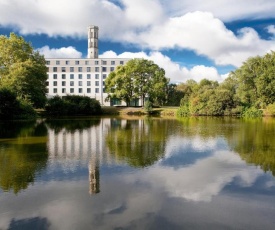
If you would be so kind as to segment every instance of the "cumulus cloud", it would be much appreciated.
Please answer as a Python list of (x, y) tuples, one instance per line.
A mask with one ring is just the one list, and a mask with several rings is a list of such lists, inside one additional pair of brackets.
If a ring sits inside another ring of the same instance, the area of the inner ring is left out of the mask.
[(267, 32), (271, 34), (274, 39), (275, 37), (275, 26), (273, 25), (269, 25), (271, 26), (266, 27)]
[(155, 26), (149, 31), (143, 33), (139, 33), (136, 38), (131, 42), (136, 42), (143, 45), (143, 46), (157, 50), (166, 48), (171, 49), (190, 49), (201, 55), (206, 56), (214, 61), (218, 65), (230, 65), (239, 66), (249, 57), (264, 54), (272, 49), (275, 49), (274, 41), (266, 40), (261, 39), (256, 31), (251, 28), (244, 28), (240, 30), (236, 36), (232, 31), (228, 30), (220, 19), (214, 17), (210, 12), (199, 12), (188, 13), (180, 17), (171, 18), (163, 24)]
[[(144, 0), (137, 1), (127, 0), (110, 1), (106, 0), (82, 0), (78, 1), (66, 0), (57, 0), (39, 1), (27, 0), (23, 1), (17, 0), (0, 0), (0, 26), (12, 26), (16, 28), (23, 34), (46, 34), (50, 36), (57, 36), (86, 37), (86, 27), (91, 24), (99, 25), (100, 29), (100, 39), (130, 44), (140, 47), (145, 47), (151, 50), (176, 49), (180, 50), (185, 49), (191, 50), (200, 55), (205, 56), (212, 60), (218, 65), (233, 65), (238, 67), (250, 56), (262, 55), (275, 48), (274, 41), (261, 39), (253, 28), (242, 28), (237, 35), (225, 27), (224, 21), (229, 21), (247, 18), (254, 18), (274, 17), (275, 2), (270, 0), (262, 0), (260, 6), (257, 0), (244, 1), (234, 0), (207, 1), (203, 0), (195, 0), (191, 2), (187, 0), (178, 1), (174, 0)], [(273, 34), (274, 27), (270, 26), (267, 30)]]
[(274, 18), (275, 2), (272, 0), (241, 0), (243, 1), (235, 0), (223, 0), (215, 1), (207, 0), (180, 0), (182, 1), (174, 0), (160, 0), (163, 5), (167, 5), (169, 11), (171, 15), (177, 16), (185, 14), (188, 12), (198, 11), (196, 10), (203, 11), (212, 12), (215, 16), (225, 21), (233, 21), (250, 18), (255, 19)]
[(114, 51), (106, 51), (98, 57), (103, 58), (141, 58), (148, 59), (154, 61), (158, 65), (166, 71), (166, 77), (170, 78), (170, 82), (175, 83), (180, 82), (184, 82), (189, 79), (192, 79), (198, 82), (199, 81), (205, 78), (212, 80), (220, 81), (224, 80), (226, 75), (220, 75), (215, 67), (210, 67), (202, 65), (195, 66), (190, 69), (186, 68), (187, 67), (182, 67), (177, 63), (173, 61), (167, 56), (163, 55), (161, 52), (155, 51), (148, 54), (144, 52), (130, 53), (132, 52), (125, 52), (117, 55)]
[(78, 51), (73, 47), (71, 46), (67, 47), (57, 48), (58, 49), (52, 48), (52, 50), (49, 46), (45, 46), (36, 50), (40, 52), (39, 53), (45, 56), (45, 58), (80, 58), (82, 57), (82, 53)]

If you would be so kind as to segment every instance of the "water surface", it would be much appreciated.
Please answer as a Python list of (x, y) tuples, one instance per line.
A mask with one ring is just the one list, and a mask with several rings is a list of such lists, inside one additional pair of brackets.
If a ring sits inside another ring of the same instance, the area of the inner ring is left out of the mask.
[(182, 119), (136, 118), (129, 119), (107, 118), (88, 118), (49, 120), (41, 120), (34, 122), (22, 122), (0, 123), (0, 229), (152, 229), (275, 229), (275, 141), (275, 119), (269, 119), (245, 121), (239, 119), (219, 118), (188, 118)]

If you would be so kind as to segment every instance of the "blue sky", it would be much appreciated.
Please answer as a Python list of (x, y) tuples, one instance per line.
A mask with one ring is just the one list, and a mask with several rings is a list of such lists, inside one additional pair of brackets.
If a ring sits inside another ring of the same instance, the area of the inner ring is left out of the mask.
[(100, 57), (126, 57), (130, 58), (139, 57), (150, 59), (166, 70), (166, 75), (173, 82), (184, 82), (189, 79), (200, 80), (204, 78), (221, 81), (227, 77), (229, 72), (239, 67), (248, 57), (262, 55), (275, 49), (275, 0), (269, 0), (142, 0), (56, 0), (0, 0), (0, 34), (9, 35), (10, 31), (21, 35), (46, 57), (87, 57), (87, 27), (92, 24), (100, 27), (99, 35), (100, 39), (99, 46)]

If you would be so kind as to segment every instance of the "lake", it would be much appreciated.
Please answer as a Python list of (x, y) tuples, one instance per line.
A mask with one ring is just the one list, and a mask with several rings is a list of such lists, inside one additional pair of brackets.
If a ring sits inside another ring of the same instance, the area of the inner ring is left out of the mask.
[(130, 117), (126, 119), (114, 117), (86, 118), (43, 120), (32, 122), (0, 122), (0, 229), (122, 229), (275, 229), (275, 119), (265, 118), (258, 120), (244, 120), (233, 118), (212, 118), (202, 117), (175, 119)]

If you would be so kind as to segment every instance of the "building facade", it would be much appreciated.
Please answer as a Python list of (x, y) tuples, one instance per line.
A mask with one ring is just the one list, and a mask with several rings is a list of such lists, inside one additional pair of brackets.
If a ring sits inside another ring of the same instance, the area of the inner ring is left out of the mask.
[(112, 71), (119, 65), (123, 65), (131, 59), (119, 58), (98, 58), (98, 34), (99, 30), (97, 26), (88, 26), (88, 58), (46, 58), (46, 64), (48, 68), (47, 93), (48, 98), (58, 95), (60, 96), (75, 95), (88, 96), (97, 100), (103, 105), (113, 105), (113, 102), (106, 102), (107, 93), (105, 93), (105, 80)]

